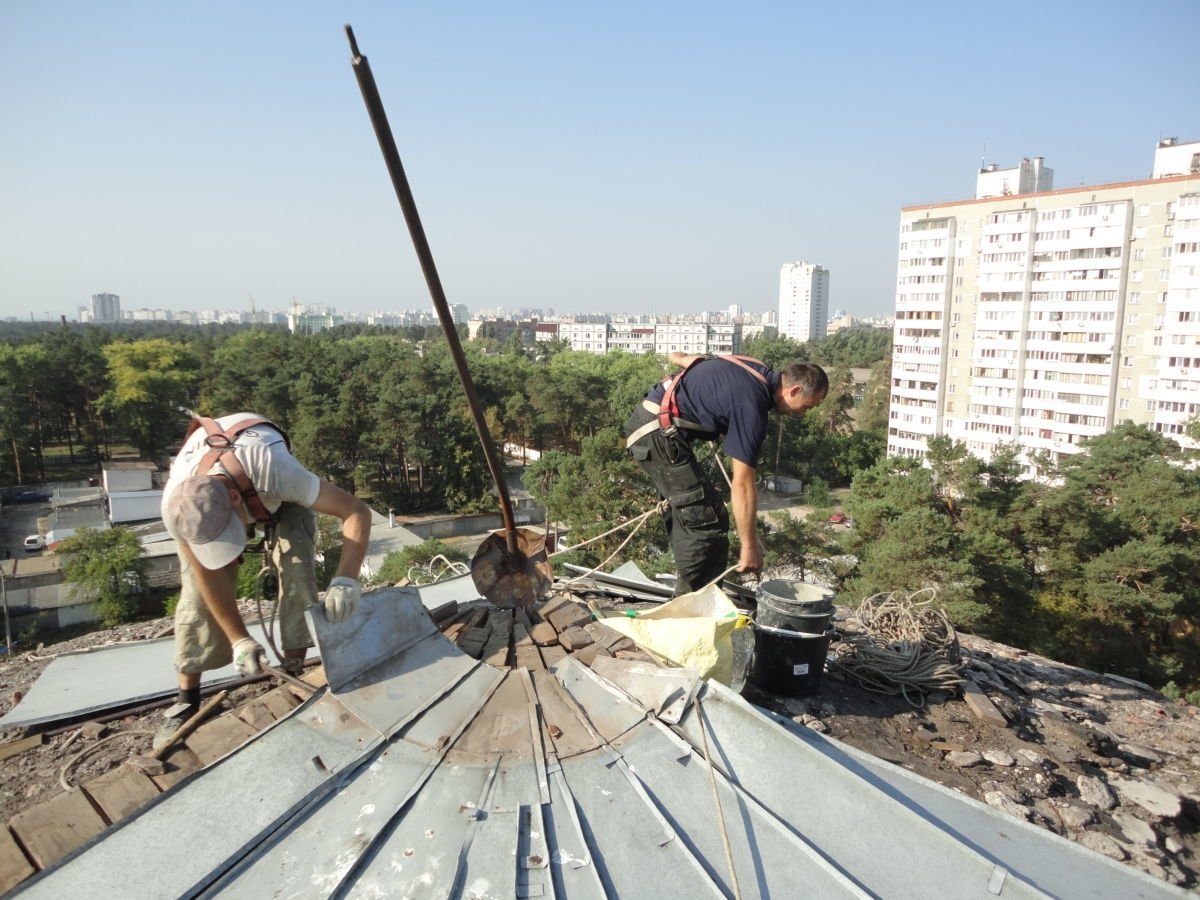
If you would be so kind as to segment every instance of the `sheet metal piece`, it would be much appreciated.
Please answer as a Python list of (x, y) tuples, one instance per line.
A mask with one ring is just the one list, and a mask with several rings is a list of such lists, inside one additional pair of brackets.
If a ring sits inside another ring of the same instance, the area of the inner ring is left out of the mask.
[(630, 779), (627, 767), (620, 765), (618, 756), (605, 750), (563, 760), (563, 773), (576, 802), (581, 826), (588, 842), (589, 851), (604, 889), (612, 897), (725, 897), (704, 867), (675, 835), (651, 802), (639, 791), (636, 779)]
[(449, 747), (489, 699), (503, 675), (494, 669), (479, 668), (417, 721), (404, 736), (382, 747), (370, 762), (349, 772), (335, 795), (323, 796), (297, 815), (291, 824), (242, 860), (210, 893), (214, 895), (256, 898), (281, 894), (291, 897), (324, 897), (356, 879), (355, 867), (386, 834), (397, 814), (420, 790), (437, 768)]
[(534, 760), (535, 774), (538, 791), (538, 801), (543, 804), (549, 802), (549, 789), (540, 705), (529, 670), (525, 668), (517, 670), (527, 697), (530, 729), (530, 741)]
[(673, 596), (673, 587), (661, 584), (647, 578), (638, 570), (632, 571), (623, 566), (612, 573), (593, 571), (589, 568), (565, 562), (562, 567), (576, 576), (586, 575), (586, 579), (600, 585), (609, 585), (636, 599), (655, 602), (664, 602)]
[(423, 606), (419, 594), (413, 588), (391, 588), (363, 594), (357, 612), (342, 623), (330, 623), (319, 606), (310, 607), (306, 612), (306, 618), (322, 660), (330, 689), (336, 692), (374, 667), (388, 661), (425, 637), (439, 632)]
[(726, 893), (734, 894), (733, 880), (724, 851), (724, 836), (729, 839), (740, 895), (745, 898), (790, 896), (803, 883), (805, 893), (817, 897), (867, 898), (869, 894), (773, 815), (718, 773), (716, 779), (721, 811), (717, 814), (708, 767), (698, 753), (679, 755), (676, 740), (662, 724), (636, 729), (618, 742), (617, 749), (684, 842)]
[[(174, 662), (174, 638), (165, 638), (96, 648), (59, 656), (48, 665), (21, 701), (0, 719), (0, 729), (24, 727), (68, 720), (170, 696), (177, 690)], [(218, 684), (242, 677), (232, 665), (202, 674), (201, 684), (205, 686)], [(248, 626), (249, 635), (263, 645), (267, 645), (261, 624), (252, 624)]]
[(557, 893), (572, 900), (602, 900), (608, 896), (592, 858), (576, 803), (558, 760), (550, 757), (550, 786), (551, 802), (543, 808), (551, 872)]
[[(21, 896), (57, 900), (64, 897), (182, 897), (197, 894), (266, 836), (285, 826), (292, 815), (315, 797), (334, 788), (336, 781), (330, 769), (343, 766), (369, 749), (375, 733), (347, 717), (344, 709), (327, 693), (307, 701), (300, 710), (204, 771), (159, 797), (76, 852), (69, 859), (35, 877)], [(188, 834), (204, 834), (205, 840), (188, 839)]]
[(482, 664), (461, 652), (437, 632), (428, 636), (367, 672), (341, 686), (335, 693), (346, 708), (386, 736), (390, 736), (420, 714), (429, 705), (451, 690), (459, 682)]
[[(707, 740), (717, 767), (732, 777), (753, 798), (873, 894), (890, 898), (928, 898), (931, 884), (953, 885), (956, 898), (988, 898), (994, 863), (891, 797), (829, 756), (815, 751), (770, 721), (734, 693), (708, 681), (702, 694)], [(704, 746), (693, 705), (678, 729), (696, 749)], [(1009, 878), (1004, 896), (1033, 898), (1043, 894), (1019, 878)], [(786, 777), (781, 777), (779, 760), (787, 759)], [(922, 874), (918, 880), (909, 876), (914, 870)]]
[(1016, 876), (1052, 896), (1144, 900), (1190, 897), (1189, 893), (1134, 868), (1090, 851), (1074, 842), (1007, 815), (933, 781), (791, 722), (770, 717), (798, 740), (862, 778), (887, 795), (997, 863), (990, 883), (1002, 885), (1004, 897), (1009, 896), (1011, 878)]
[[(335, 895), (352, 898), (403, 897), (451, 897), (461, 849), (468, 838), (476, 812), (476, 804), (492, 772), (484, 766), (439, 765), (431, 771), (428, 778), (389, 824), (388, 828), (364, 858), (364, 864), (346, 879), (345, 890)], [(272, 896), (266, 892), (258, 897)]]
[(582, 709), (587, 720), (604, 739), (611, 742), (646, 718), (646, 710), (629, 703), (623, 693), (613, 685), (598, 676), (577, 660), (568, 656), (556, 665), (555, 675)]
[(701, 685), (700, 675), (693, 670), (680, 668), (665, 668), (652, 663), (597, 656), (590, 667), (593, 672), (614, 684), (644, 707), (656, 713), (657, 717), (672, 724), (678, 723)]
[(538, 671), (532, 673), (542, 714), (543, 727), (550, 740), (550, 745), (557, 756), (563, 758), (598, 748), (603, 742), (599, 735), (582, 719), (576, 703), (566, 694), (558, 681), (548, 672)]

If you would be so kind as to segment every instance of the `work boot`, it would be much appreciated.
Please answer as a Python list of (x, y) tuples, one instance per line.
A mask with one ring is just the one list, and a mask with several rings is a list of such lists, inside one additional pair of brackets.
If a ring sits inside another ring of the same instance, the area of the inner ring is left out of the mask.
[(165, 746), (180, 728), (193, 716), (198, 712), (199, 704), (193, 704), (186, 702), (178, 702), (164, 710), (162, 722), (156, 730), (152, 740), (152, 750), (158, 750)]
[(295, 677), (300, 677), (304, 671), (304, 660), (300, 658), (286, 657), (281, 662), (279, 668), (286, 674)]

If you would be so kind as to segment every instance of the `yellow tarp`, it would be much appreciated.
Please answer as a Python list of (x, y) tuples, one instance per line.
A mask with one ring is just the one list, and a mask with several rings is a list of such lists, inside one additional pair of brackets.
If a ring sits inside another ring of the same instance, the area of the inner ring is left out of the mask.
[(610, 615), (603, 619), (604, 624), (627, 636), (652, 655), (668, 664), (697, 670), (702, 676), (729, 685), (732, 679), (733, 659), (732, 633), (745, 622), (726, 594), (714, 584), (698, 591), (677, 597), (655, 609), (637, 613), (632, 617), (625, 615)]

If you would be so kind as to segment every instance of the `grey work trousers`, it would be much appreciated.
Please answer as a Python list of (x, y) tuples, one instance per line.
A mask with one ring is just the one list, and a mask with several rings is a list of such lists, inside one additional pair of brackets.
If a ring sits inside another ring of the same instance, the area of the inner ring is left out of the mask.
[[(651, 479), (660, 497), (670, 502), (663, 517), (676, 565), (675, 596), (697, 590), (712, 582), (727, 568), (729, 551), (729, 514), (724, 502), (699, 464), (688, 439), (678, 432), (669, 436), (655, 429), (627, 449)], [(626, 435), (650, 420), (651, 415), (639, 407), (626, 425)]]
[[(315, 516), (309, 508), (285, 502), (279, 511), (273, 557), (279, 573), (280, 585), (276, 620), (278, 624), (278, 645), (281, 652), (311, 647), (312, 641), (303, 612), (318, 599), (314, 562), (315, 544)], [(204, 602), (187, 561), (181, 556), (181, 596), (175, 612), (175, 665), (178, 672), (186, 674), (198, 673), (224, 667), (232, 662), (232, 645)], [(236, 585), (237, 566), (229, 569), (229, 576)]]

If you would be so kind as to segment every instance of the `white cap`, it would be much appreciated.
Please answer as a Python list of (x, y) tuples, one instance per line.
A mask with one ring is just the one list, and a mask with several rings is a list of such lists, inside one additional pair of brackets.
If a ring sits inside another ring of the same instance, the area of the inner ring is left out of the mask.
[(191, 477), (179, 483), (169, 496), (164, 508), (164, 521), (176, 538), (185, 542), (203, 567), (210, 570), (223, 568), (238, 558), (245, 548), (247, 535), (245, 526), (235, 511), (228, 485), (222, 478), (201, 475)]

